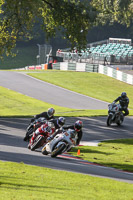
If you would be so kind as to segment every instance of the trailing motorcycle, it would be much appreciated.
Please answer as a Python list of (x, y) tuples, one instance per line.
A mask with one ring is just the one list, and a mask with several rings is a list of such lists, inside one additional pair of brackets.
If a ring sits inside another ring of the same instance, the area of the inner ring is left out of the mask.
[(36, 119), (32, 122), (30, 123), (26, 130), (26, 134), (23, 140), (25, 141), (29, 141), (32, 136), (34, 131), (38, 129), (36, 128), (39, 128), (42, 124), (46, 123), (46, 119), (42, 117), (37, 119)]
[(107, 122), (107, 126), (109, 126), (113, 123), (117, 123), (115, 124), (120, 125), (123, 123), (124, 119), (124, 115), (121, 109), (121, 105), (119, 104), (111, 103), (113, 104), (109, 104), (108, 107), (108, 113)]
[(51, 157), (56, 157), (56, 156), (68, 151), (70, 149), (74, 146), (75, 146), (77, 138), (77, 135), (75, 131), (71, 129), (67, 129), (69, 130), (63, 130), (63, 132), (59, 134), (58, 134), (49, 142), (43, 147), (42, 152), (43, 155), (51, 154)]

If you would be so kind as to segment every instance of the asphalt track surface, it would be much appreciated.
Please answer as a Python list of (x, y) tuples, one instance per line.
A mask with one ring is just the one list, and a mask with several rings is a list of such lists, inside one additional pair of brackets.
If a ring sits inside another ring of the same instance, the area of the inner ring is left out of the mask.
[[(7, 119), (1, 118), (0, 121), (0, 160), (7, 161), (19, 162), (23, 162), (26, 164), (34, 165), (56, 169), (60, 170), (64, 170), (96, 176), (107, 178), (115, 179), (121, 181), (133, 183), (133, 173), (124, 172), (120, 170), (117, 170), (113, 168), (109, 168), (102, 166), (96, 165), (90, 162), (84, 161), (80, 159), (76, 159), (75, 157), (71, 157), (66, 154), (62, 156), (56, 158), (52, 158), (49, 156), (45, 156), (41, 154), (40, 149), (34, 152), (27, 149), (27, 142), (22, 141), (25, 134), (26, 127), (28, 126), (30, 119)], [(85, 141), (91, 142), (104, 140), (122, 138), (132, 138), (133, 136), (132, 129), (132, 125), (133, 117), (126, 117), (124, 122), (122, 126), (120, 127), (113, 125), (110, 127), (106, 127), (106, 117), (94, 117), (92, 118), (85, 117), (81, 118), (66, 118), (66, 124), (73, 124), (77, 119), (81, 119), (84, 123), (83, 134), (82, 142)], [(34, 89), (34, 84), (37, 85), (37, 80), (31, 79), (27, 76), (17, 73), (8, 73), (8, 77), (3, 71), (0, 74), (0, 85), (7, 88), (11, 87), (10, 89), (17, 91), (17, 89), (12, 88), (18, 88), (23, 86), (23, 90), (25, 91), (25, 85), (23, 77), (28, 77), (29, 82), (27, 86), (31, 85)], [(16, 81), (14, 82), (12, 78), (11, 79), (12, 74), (15, 74), (16, 78), (18, 82), (18, 86)], [(6, 79), (10, 78), (11, 82), (8, 80), (1, 84), (2, 79), (4, 82), (4, 75)], [(30, 80), (35, 80), (35, 83), (30, 83)], [(100, 102), (95, 100), (96, 104), (99, 104)], [(19, 74), (19, 78), (17, 78), (17, 74)], [(53, 89), (56, 90), (57, 86)], [(23, 91), (20, 92), (23, 93)], [(40, 92), (41, 97), (41, 91)], [(30, 96), (30, 94), (27, 95)]]

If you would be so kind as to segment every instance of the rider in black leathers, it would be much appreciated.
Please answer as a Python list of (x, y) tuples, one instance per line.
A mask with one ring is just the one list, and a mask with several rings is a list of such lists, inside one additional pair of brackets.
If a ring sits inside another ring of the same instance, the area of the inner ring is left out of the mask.
[(65, 123), (65, 118), (64, 117), (60, 117), (57, 119), (52, 119), (48, 121), (51, 122), (54, 124), (56, 130), (60, 129)]
[(115, 104), (118, 100), (121, 106), (122, 110), (122, 111), (126, 112), (124, 114), (124, 116), (127, 116), (129, 113), (128, 106), (129, 102), (129, 98), (127, 96), (126, 92), (122, 92), (121, 96), (120, 96), (116, 99), (114, 101)]
[(49, 120), (54, 119), (54, 115), (55, 111), (54, 108), (49, 108), (47, 112), (43, 112), (34, 116), (35, 117), (31, 119), (31, 123), (32, 122), (36, 119), (43, 117), (47, 120)]

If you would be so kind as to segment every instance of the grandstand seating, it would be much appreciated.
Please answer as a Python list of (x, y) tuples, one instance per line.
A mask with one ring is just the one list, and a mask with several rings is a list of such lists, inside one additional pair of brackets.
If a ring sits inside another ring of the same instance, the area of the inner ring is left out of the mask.
[(83, 62), (94, 63), (98, 64), (105, 63), (109, 64), (114, 63), (129, 64), (133, 64), (133, 48), (131, 39), (110, 38), (108, 40), (104, 40), (99, 42), (96, 42), (88, 44), (86, 50), (81, 50), (81, 52), (79, 54), (78, 52), (74, 50), (71, 53), (71, 50), (57, 52), (57, 55), (63, 57), (63, 60), (67, 61), (66, 60), (74, 62)]
[(130, 58), (133, 54), (133, 47), (131, 45), (127, 44), (121, 44), (113, 43), (109, 43), (107, 44), (99, 45), (95, 47), (88, 48), (88, 50), (90, 50), (91, 54), (102, 54), (104, 56), (109, 56), (113, 55), (117, 57), (116, 58), (129, 56)]

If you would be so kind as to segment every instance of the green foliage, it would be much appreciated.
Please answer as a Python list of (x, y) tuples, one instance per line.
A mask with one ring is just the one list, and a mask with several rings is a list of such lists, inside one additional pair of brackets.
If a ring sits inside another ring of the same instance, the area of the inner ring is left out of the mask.
[(126, 25), (130, 25), (130, 22), (133, 16), (133, 5), (132, 0), (69, 0), (37, 0), (39, 1), (33, 0), (17, 0), (0, 0), (0, 53), (1, 57), (5, 52), (7, 56), (12, 53), (12, 48), (14, 48), (17, 40), (31, 39), (33, 35), (32, 34), (35, 24), (40, 23), (40, 25), (46, 34), (46, 37), (49, 38), (55, 36), (57, 31), (60, 31), (63, 38), (69, 41), (72, 49), (76, 46), (78, 50), (85, 48), (87, 43), (87, 36), (88, 32), (91, 28), (100, 24), (106, 24), (107, 22), (114, 23), (114, 22), (125, 23)]
[(130, 25), (133, 15), (133, 1), (131, 0), (92, 0), (92, 4), (94, 7), (98, 12), (99, 13), (96, 20), (98, 25), (99, 23), (104, 24), (107, 22), (111, 22), (109, 23), (111, 24), (115, 22), (118, 22), (124, 24), (126, 24), (128, 26)]
[(94, 0), (81, 0), (83, 1), (77, 0), (41, 0), (35, 1), (37, 0), (18, 0), (20, 1), (12, 0), (0, 0), (0, 44), (1, 46), (0, 51), (0, 55), (3, 55), (5, 51), (7, 55), (11, 54), (11, 50), (16, 46), (16, 41), (21, 40), (25, 38), (30, 39), (32, 38), (32, 31), (35, 24), (39, 22), (42, 28), (46, 34), (47, 38), (54, 36), (58, 30), (62, 32), (62, 37), (68, 40), (71, 44), (72, 50), (75, 45), (79, 50), (85, 48), (87, 42), (86, 38), (89, 30), (96, 25), (100, 24), (100, 23), (104, 24), (109, 21), (111, 23), (117, 22), (122, 23), (130, 24), (130, 21), (133, 15), (133, 8), (131, 0)]
[(69, 1), (65, 0), (55, 0), (57, 1), (50, 0), (44, 1), (46, 0), (37, 0), (39, 1), (34, 0), (30, 1), (31, 0), (18, 0), (20, 1), (11, 0), (4, 1), (0, 1), (0, 44), (1, 46), (0, 51), (0, 55), (3, 55), (4, 51), (8, 55), (15, 46), (17, 40), (22, 40), (25, 38), (31, 39), (32, 35), (32, 31), (35, 24), (39, 22), (46, 33), (48, 38), (55, 35), (56, 31), (59, 30), (62, 32), (62, 36), (70, 41), (72, 45), (72, 49), (75, 46), (80, 49), (85, 47), (86, 43), (86, 36), (88, 32), (88, 29), (90, 29), (94, 20), (95, 12), (93, 12), (93, 9), (89, 2), (85, 0), (82, 1), (74, 0)]

